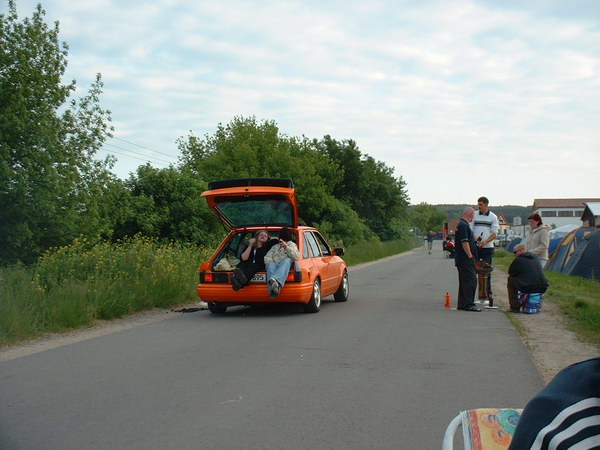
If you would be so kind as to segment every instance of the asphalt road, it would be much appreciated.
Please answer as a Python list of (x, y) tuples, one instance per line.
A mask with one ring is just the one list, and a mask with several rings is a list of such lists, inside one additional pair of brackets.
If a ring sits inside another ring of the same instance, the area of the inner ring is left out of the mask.
[(363, 449), (367, 448), (422, 449), (440, 448), (445, 427), (460, 410), (479, 407), (522, 407), (544, 385), (527, 351), (504, 314), (496, 310), (474, 313), (444, 309), (444, 292), (450, 291), (454, 307), (458, 278), (452, 260), (444, 258), (438, 241), (431, 256), (423, 248), (375, 263), (350, 268), (350, 301), (338, 304), (327, 298), (318, 314), (306, 314), (293, 304), (255, 310), (241, 307), (232, 308), (223, 316), (212, 315), (207, 311), (168, 315), (168, 319), (0, 363), (0, 449)]

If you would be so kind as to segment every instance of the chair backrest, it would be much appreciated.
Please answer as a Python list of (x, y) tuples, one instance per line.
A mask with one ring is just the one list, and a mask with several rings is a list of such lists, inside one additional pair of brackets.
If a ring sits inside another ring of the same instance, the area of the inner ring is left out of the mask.
[(462, 426), (464, 445), (465, 449), (482, 450), (507, 449), (510, 445), (517, 424), (523, 409), (497, 408), (481, 408), (462, 411), (451, 421), (446, 430), (443, 443), (443, 450), (453, 450), (454, 435), (459, 426)]

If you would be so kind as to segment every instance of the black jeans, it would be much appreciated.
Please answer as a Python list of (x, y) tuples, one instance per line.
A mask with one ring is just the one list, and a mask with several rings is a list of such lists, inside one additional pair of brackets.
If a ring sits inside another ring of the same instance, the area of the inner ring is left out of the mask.
[(248, 285), (250, 281), (255, 274), (260, 271), (265, 271), (265, 265), (261, 263), (254, 263), (250, 261), (244, 261), (242, 260), (236, 267), (240, 269), (247, 279), (247, 283), (240, 283), (243, 285)]
[(474, 299), (477, 287), (477, 276), (474, 261), (472, 260), (463, 260), (455, 263), (458, 271), (459, 286), (458, 295), (458, 309), (464, 309), (474, 304)]

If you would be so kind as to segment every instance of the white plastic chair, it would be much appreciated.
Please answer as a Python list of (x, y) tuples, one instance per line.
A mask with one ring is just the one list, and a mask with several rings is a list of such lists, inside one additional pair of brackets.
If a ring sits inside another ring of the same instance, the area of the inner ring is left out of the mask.
[(454, 446), (454, 435), (458, 428), (462, 426), (464, 445), (465, 450), (486, 450), (507, 449), (511, 441), (518, 421), (522, 413), (522, 409), (501, 408), (480, 408), (462, 411), (450, 422), (446, 429), (443, 440), (442, 450), (453, 450)]

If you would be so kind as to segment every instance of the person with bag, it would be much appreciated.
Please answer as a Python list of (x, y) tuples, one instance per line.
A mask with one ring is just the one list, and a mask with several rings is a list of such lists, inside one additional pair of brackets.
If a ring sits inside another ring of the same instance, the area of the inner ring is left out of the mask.
[(526, 293), (545, 293), (549, 285), (549, 283), (544, 274), (537, 256), (527, 251), (526, 244), (517, 244), (514, 249), (515, 258), (509, 267), (508, 271), (507, 288), (510, 307), (512, 312), (520, 312), (521, 307), (518, 296), (519, 292)]

